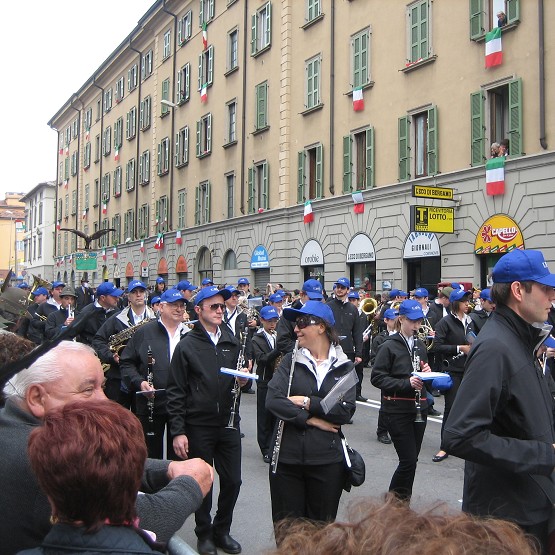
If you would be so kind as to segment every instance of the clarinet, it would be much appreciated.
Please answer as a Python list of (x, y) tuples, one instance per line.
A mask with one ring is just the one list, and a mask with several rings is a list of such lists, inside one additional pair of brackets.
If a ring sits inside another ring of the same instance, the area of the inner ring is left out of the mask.
[[(413, 344), (412, 361), (413, 371), (417, 373), (420, 369), (420, 358), (416, 344), (417, 340), (417, 331), (415, 331), (413, 337)], [(417, 423), (423, 423), (425, 422), (422, 416), (421, 395), (421, 390), (415, 390), (415, 398), (416, 416), (414, 422)]]
[[(233, 400), (229, 420), (226, 428), (235, 430), (237, 429), (234, 425), (235, 418), (238, 399), (239, 399), (241, 391), (241, 387), (237, 377), (235, 377), (233, 386), (232, 390)], [(247, 334), (246, 329), (241, 332), (241, 346), (237, 362), (236, 370), (239, 371), (244, 367), (245, 357), (244, 357), (246, 346)]]
[[(278, 423), (276, 437), (272, 454), (271, 465), (271, 471), (274, 475), (277, 471), (280, 450), (283, 434), (284, 425), (285, 423), (283, 419), (280, 419)], [(289, 397), (293, 378), (294, 368), (295, 367), (298, 349), (298, 340), (296, 340), (294, 347), (290, 369), (289, 378), (288, 388), (287, 393), (287, 397)]]
[[(155, 405), (154, 393), (147, 395), (148, 419), (148, 430), (146, 434), (148, 436), (155, 436), (154, 423), (154, 403)], [(149, 386), (153, 387), (153, 372), (154, 360), (153, 353), (149, 344), (147, 351), (147, 382)]]

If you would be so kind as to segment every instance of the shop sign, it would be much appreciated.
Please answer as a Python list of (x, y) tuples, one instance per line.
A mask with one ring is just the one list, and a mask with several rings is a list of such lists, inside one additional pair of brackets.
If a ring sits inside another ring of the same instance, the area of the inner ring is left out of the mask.
[(517, 224), (512, 219), (505, 215), (498, 214), (489, 218), (480, 228), (476, 236), (474, 250), (475, 254), (481, 255), (488, 254), (501, 254), (509, 252), (515, 249), (524, 249), (524, 242), (522, 233)]
[(411, 207), (411, 232), (451, 233), (454, 233), (454, 208), (431, 207), (415, 205)]
[(250, 265), (251, 269), (255, 269), (268, 268), (270, 267), (269, 257), (268, 253), (266, 249), (263, 245), (258, 245), (254, 250), (251, 257), (251, 261)]
[(440, 200), (453, 200), (454, 189), (450, 188), (437, 187), (423, 186), (412, 184), (412, 196), (419, 198), (426, 198)]
[(318, 266), (316, 265), (324, 266), (324, 258), (322, 249), (319, 243), (315, 240), (309, 240), (305, 245), (302, 252), (300, 260), (300, 265), (304, 267), (305, 266)]
[(439, 242), (436, 235), (432, 233), (411, 232), (408, 236), (405, 243), (403, 258), (406, 259), (428, 257), (435, 257), (440, 256), (440, 251)]
[(376, 260), (374, 247), (372, 242), (368, 236), (362, 232), (353, 237), (349, 245), (347, 253), (347, 263), (349, 264), (367, 262), (373, 262)]

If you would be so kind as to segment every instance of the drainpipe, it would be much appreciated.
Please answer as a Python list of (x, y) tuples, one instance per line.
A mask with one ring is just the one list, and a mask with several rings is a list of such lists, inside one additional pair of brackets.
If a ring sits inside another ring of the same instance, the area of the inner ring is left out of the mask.
[[(104, 107), (103, 109), (104, 95), (104, 88), (96, 84), (96, 74), (93, 78), (92, 85), (97, 88), (101, 91), (100, 116), (101, 125), (100, 130), (100, 141), (99, 164), (99, 186), (101, 189), (102, 177), (103, 155), (101, 145), (102, 145), (104, 126), (103, 128)], [(101, 207), (98, 211), (98, 229), (101, 229), (101, 216), (102, 212)], [(102, 204), (102, 198), (100, 198), (100, 189), (99, 192), (99, 199), (100, 207)]]
[(538, 16), (539, 68), (539, 115), (540, 119), (539, 123), (540, 133), (540, 146), (546, 151), (548, 147), (546, 140), (545, 117), (545, 68), (544, 23), (544, 4), (543, 0), (538, 0)]
[(329, 137), (330, 143), (330, 154), (329, 158), (330, 162), (330, 179), (329, 190), (332, 196), (335, 192), (334, 181), (334, 116), (335, 94), (335, 76), (334, 72), (335, 68), (335, 0), (331, 0), (331, 26), (330, 31), (331, 35), (330, 74), (330, 114), (329, 112), (330, 121), (329, 125), (330, 131)]
[(57, 143), (56, 148), (57, 155), (56, 174), (56, 198), (55, 203), (56, 209), (55, 218), (55, 222), (54, 245), (54, 256), (58, 256), (57, 247), (57, 230), (56, 228), (58, 220), (59, 201), (60, 201), (58, 192), (59, 190), (59, 181), (60, 177), (59, 168), (60, 163), (59, 158), (60, 131), (56, 128), (51, 126), (53, 130), (57, 131), (58, 135)]
[(240, 210), (243, 215), (245, 214), (245, 171), (246, 129), (246, 116), (247, 68), (247, 35), (246, 30), (249, 29), (248, 22), (248, 0), (245, 0), (244, 7), (244, 16), (243, 27), (245, 30), (245, 38), (243, 42), (243, 67), (242, 90), (243, 103), (241, 121), (242, 121), (241, 128), (242, 130), (241, 145), (240, 185)]
[(138, 95), (138, 99), (136, 117), (136, 157), (134, 181), (135, 185), (135, 211), (133, 234), (136, 238), (138, 234), (138, 203), (139, 191), (138, 174), (140, 150), (140, 131), (139, 124), (140, 114), (141, 92), (142, 79), (141, 78), (141, 68), (142, 52), (133, 47), (130, 38), (129, 41), (129, 49), (137, 53), (139, 57), (137, 65), (137, 71), (138, 85), (137, 89)]

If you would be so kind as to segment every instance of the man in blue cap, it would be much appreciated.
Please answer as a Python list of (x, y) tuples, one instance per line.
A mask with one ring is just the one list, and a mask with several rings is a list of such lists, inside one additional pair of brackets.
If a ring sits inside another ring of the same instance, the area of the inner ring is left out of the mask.
[(65, 283), (61, 281), (53, 281), (50, 296), (47, 301), (39, 305), (35, 313), (35, 317), (33, 322), (37, 337), (40, 336), (40, 344), (45, 340), (45, 325), (48, 315), (52, 312), (59, 310), (61, 307), (61, 301), (60, 294), (65, 287)]
[(280, 317), (281, 317), (282, 312), (283, 308), (284, 296), (277, 292), (275, 293), (274, 293), (268, 297), (268, 305), (274, 308), (277, 312)]
[(44, 287), (37, 287), (32, 293), (33, 297), (33, 301), (29, 306), (27, 310), (29, 317), (22, 319), (18, 329), (17, 334), (28, 339), (39, 346), (43, 339), (44, 321), (37, 317), (36, 313), (40, 305), (46, 302), (48, 298), (48, 290)]
[(227, 326), (223, 325), (224, 303), (231, 295), (231, 290), (208, 287), (200, 290), (195, 299), (195, 310), (198, 320), (194, 327), (176, 346), (170, 365), (170, 374), (167, 387), (167, 408), (170, 419), (170, 431), (175, 452), (182, 459), (199, 457), (215, 467), (219, 475), (220, 487), (217, 513), (212, 521), (212, 491), (206, 496), (200, 509), (195, 513), (196, 525), (195, 532), (198, 538), (197, 551), (202, 555), (217, 555), (216, 547), (220, 547), (227, 553), (241, 553), (241, 546), (230, 534), (233, 513), (241, 485), (241, 442), (239, 428), (239, 408), (238, 397), (233, 393), (248, 380), (221, 372), (222, 368), (235, 370), (239, 367), (246, 370), (240, 358), (240, 342)]
[(551, 331), (551, 326), (544, 324), (555, 299), (555, 275), (551, 273), (541, 251), (515, 249), (501, 257), (493, 269), (491, 297), (496, 304), (495, 311), (476, 339), (469, 354), (463, 379), (444, 429), (444, 442), (449, 453), (466, 460), (462, 510), (477, 516), (499, 518), (517, 523), (521, 528), (539, 540), (543, 553), (548, 553), (548, 531), (555, 501), (555, 434), (553, 418), (553, 398), (546, 378), (536, 356), (537, 350)]
[(481, 307), (477, 307), (469, 314), (474, 323), (476, 332), (477, 335), (495, 310), (495, 304), (491, 296), (491, 289), (487, 288), (482, 290), (479, 295)]
[(185, 300), (186, 313), (189, 320), (195, 320), (196, 318), (194, 310), (194, 305), (191, 301), (194, 293), (198, 288), (187, 280), (182, 280), (176, 285), (176, 289), (180, 292)]
[(204, 278), (201, 283), (201, 287), (203, 288), (205, 287), (214, 286), (214, 282), (209, 278)]
[(242, 294), (248, 298), (252, 297), (249, 290), (250, 283), (248, 279), (244, 277), (240, 277), (242, 278), (239, 278), (237, 288)]
[(165, 280), (162, 276), (158, 276), (155, 281), (155, 285), (149, 296), (149, 300), (150, 300), (155, 296), (161, 296), (167, 289), (166, 281)]

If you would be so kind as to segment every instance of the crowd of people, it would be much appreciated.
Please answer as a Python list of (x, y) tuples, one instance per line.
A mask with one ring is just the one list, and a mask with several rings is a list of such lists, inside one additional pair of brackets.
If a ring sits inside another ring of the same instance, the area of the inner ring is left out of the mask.
[[(530, 548), (520, 531), (534, 537), (542, 553), (547, 553), (549, 522), (555, 498), (555, 432), (553, 427), (554, 385), (551, 373), (555, 346), (550, 330), (554, 322), (555, 280), (539, 251), (516, 250), (503, 256), (492, 271), (492, 288), (467, 290), (456, 282), (441, 287), (435, 300), (423, 286), (409, 292), (393, 289), (371, 299), (368, 287), (354, 288), (347, 277), (338, 277), (328, 298), (319, 279), (307, 279), (298, 290), (287, 292), (280, 283), (251, 293), (249, 280), (241, 277), (236, 285), (216, 285), (206, 277), (198, 287), (184, 279), (170, 288), (160, 276), (152, 292), (141, 280), (132, 280), (124, 291), (111, 282), (101, 282), (93, 295), (58, 282), (34, 290), (35, 304), (26, 310), (27, 325), (16, 327), (18, 335), (0, 334), (0, 368), (5, 404), (0, 413), (0, 486), (9, 516), (0, 523), (0, 536), (8, 538), (0, 553), (45, 552), (63, 536), (69, 545), (107, 546), (116, 541), (128, 542), (139, 554), (162, 548), (193, 512), (199, 554), (240, 553), (243, 547), (231, 534), (234, 510), (241, 488), (241, 394), (257, 391), (257, 441), (262, 461), (268, 464), (272, 514), (278, 551), (295, 554), (299, 520), (312, 522), (301, 529), (308, 541), (322, 542), (361, 533), (364, 538), (383, 515), (418, 519), (408, 508), (428, 415), (441, 415), (433, 406), (435, 396), (445, 394), (440, 451), (431, 459), (438, 464), (451, 454), (466, 459), (463, 510), (473, 516), (505, 519), (519, 526), (499, 524)], [(369, 368), (371, 384), (382, 391), (376, 439), (385, 444), (392, 443), (399, 460), (391, 479), (386, 509), (372, 507), (367, 520), (349, 524), (334, 523), (345, 482), (346, 460), (343, 426), (352, 423), (357, 404), (366, 402), (363, 392), (364, 368)], [(475, 526), (478, 539), (497, 527), (452, 517), (465, 534)], [(100, 462), (108, 460), (118, 471), (117, 487), (105, 488), (106, 471)], [(220, 477), (217, 510), (212, 517), (212, 467)], [(79, 477), (69, 470), (80, 455), (89, 463)], [(440, 520), (430, 517), (422, 523), (437, 528)], [(104, 496), (93, 495), (99, 488), (111, 490)]]

